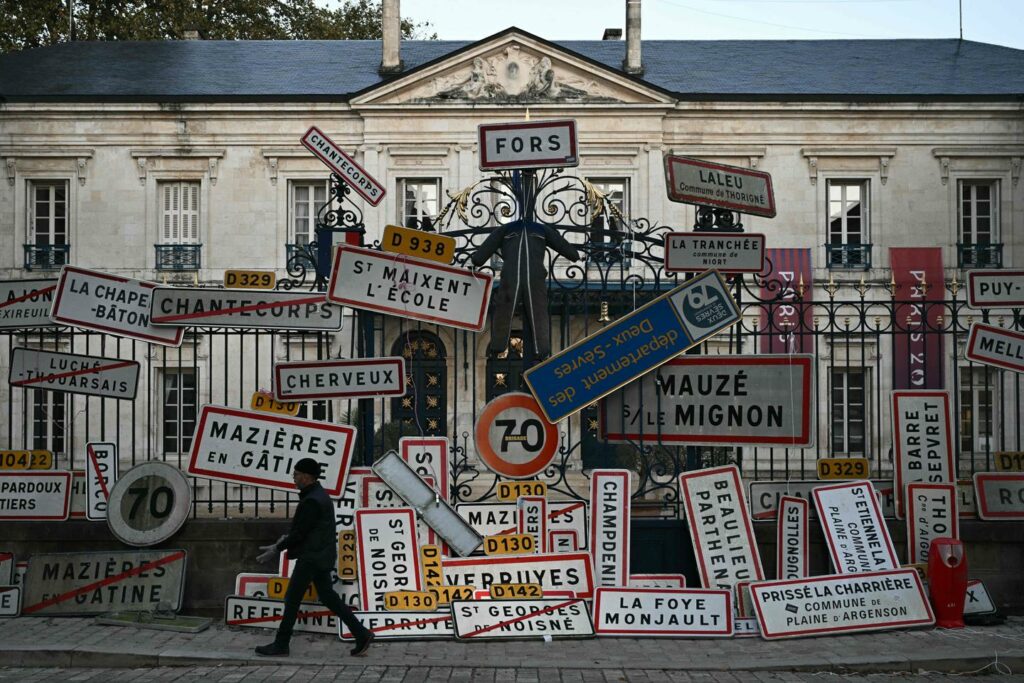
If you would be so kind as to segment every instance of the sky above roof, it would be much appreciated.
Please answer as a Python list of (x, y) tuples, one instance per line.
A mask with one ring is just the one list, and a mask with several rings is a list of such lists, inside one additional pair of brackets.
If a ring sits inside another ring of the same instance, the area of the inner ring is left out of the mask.
[[(693, 39), (714, 40), (737, 39), (831, 39), (956, 38), (959, 34), (959, 0), (642, 0), (642, 35), (644, 39)], [(605, 28), (624, 28), (625, 0), (401, 0), (401, 13), (417, 21), (429, 21), (439, 38), (447, 40), (477, 40), (513, 25), (551, 40), (600, 40)], [(964, 39), (1024, 49), (1024, 0), (962, 0)], [(322, 4), (330, 7), (341, 0), (321, 0)]]

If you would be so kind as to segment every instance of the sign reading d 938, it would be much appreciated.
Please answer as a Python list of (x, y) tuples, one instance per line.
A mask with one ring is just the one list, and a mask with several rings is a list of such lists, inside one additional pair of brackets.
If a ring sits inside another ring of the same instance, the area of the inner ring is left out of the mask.
[(681, 285), (527, 371), (524, 376), (547, 420), (554, 423), (584, 408), (636, 378), (660, 366), (688, 349), (739, 321), (739, 310), (720, 275), (713, 269)]

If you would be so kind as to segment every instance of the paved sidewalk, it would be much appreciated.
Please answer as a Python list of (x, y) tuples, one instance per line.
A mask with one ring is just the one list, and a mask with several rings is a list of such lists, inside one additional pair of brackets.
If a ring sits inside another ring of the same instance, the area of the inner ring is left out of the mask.
[(999, 627), (972, 627), (956, 631), (934, 630), (900, 631), (768, 642), (758, 638), (726, 639), (633, 639), (605, 638), (547, 643), (508, 641), (472, 643), (449, 641), (377, 642), (366, 659), (349, 658), (349, 645), (329, 636), (298, 634), (293, 638), (290, 658), (258, 658), (252, 648), (272, 639), (273, 631), (215, 626), (200, 634), (184, 634), (96, 624), (89, 618), (21, 618), (0, 620), (0, 667), (86, 667), (127, 668), (219, 665), (292, 666), (349, 666), (402, 667), (427, 671), (432, 667), (539, 669), (699, 671), (744, 671), (867, 672), (902, 671), (965, 672), (977, 670), (997, 661), (1015, 673), (1024, 673), (1024, 618), (1012, 618)]

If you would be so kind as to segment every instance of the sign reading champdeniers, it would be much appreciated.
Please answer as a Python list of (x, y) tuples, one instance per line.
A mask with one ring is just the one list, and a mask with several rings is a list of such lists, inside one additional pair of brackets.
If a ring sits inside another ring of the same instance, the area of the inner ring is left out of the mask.
[(802, 447), (812, 445), (814, 438), (814, 360), (812, 355), (774, 356), (716, 356), (682, 357), (670, 361), (601, 400), (599, 425), (601, 436), (613, 443), (650, 443), (727, 446), (762, 444)]
[(868, 481), (856, 481), (850, 483), (817, 487), (813, 493), (836, 573), (849, 574), (895, 569), (899, 564), (893, 545), (876, 499), (873, 485)]
[(204, 405), (196, 428), (187, 472), (192, 475), (225, 481), (250, 484), (294, 492), (295, 488), (292, 476), (294, 463), (306, 456), (320, 463), (322, 485), (329, 496), (340, 496), (350, 464), (356, 429), (349, 426), (246, 411), (216, 405)]
[(591, 471), (590, 503), (591, 507), (591, 550), (598, 586), (626, 586), (630, 581), (630, 542), (631, 471), (618, 469), (596, 469)]
[(404, 396), (406, 392), (405, 377), (405, 360), (400, 356), (374, 359), (324, 360), (276, 363), (274, 367), (274, 382), (275, 398), (286, 401), (340, 397)]
[(579, 160), (576, 124), (575, 119), (542, 121), (484, 124), (478, 127), (481, 170), (499, 170), (578, 166)]
[(12, 352), (9, 380), (11, 386), (33, 389), (42, 389), (119, 399), (131, 400), (135, 398), (140, 365), (137, 361), (15, 347)]
[(436, 323), (474, 331), (482, 331), (491, 294), (492, 276), (416, 258), (341, 244), (336, 249), (327, 292), (328, 301), (358, 308), (388, 313), (410, 319)]
[(733, 234), (723, 233), (700, 233), (670, 232), (665, 235), (665, 271), (670, 272), (699, 272), (714, 268), (723, 273), (760, 273), (764, 271), (765, 245), (765, 235), (750, 233)]
[(0, 329), (17, 329), (33, 327), (48, 326), (53, 324), (49, 317), (54, 291), (56, 287), (57, 279), (16, 280), (0, 280)]
[(295, 292), (198, 288), (158, 287), (152, 293), (152, 321), (154, 325), (172, 325), (190, 327), (283, 329), (337, 331), (342, 327), (343, 308), (328, 304), (323, 295)]
[(934, 625), (934, 616), (923, 589), (919, 575), (913, 568), (839, 577), (829, 576), (787, 581), (771, 581), (751, 585), (754, 606), (763, 638), (771, 639)]
[(181, 327), (154, 326), (150, 318), (151, 298), (157, 284), (111, 275), (103, 272), (68, 266), (64, 266), (61, 272), (50, 317), (55, 322), (173, 347), (180, 346), (184, 331)]
[(340, 177), (372, 206), (376, 207), (382, 200), (386, 193), (385, 188), (352, 158), (316, 127), (312, 126), (301, 138), (301, 143)]
[(956, 472), (953, 457), (953, 444), (951, 429), (949, 394), (944, 391), (894, 391), (892, 397), (897, 505), (896, 510), (898, 517), (903, 518), (905, 506), (903, 499), (906, 485), (917, 482), (937, 483), (954, 482)]
[(777, 214), (770, 173), (672, 155), (665, 155), (665, 168), (669, 199), (676, 202), (725, 208), (742, 213), (772, 218)]
[(724, 282), (716, 271), (709, 271), (679, 286), (527, 371), (524, 377), (549, 423), (555, 423), (580, 410), (638, 377), (667, 362), (689, 348), (727, 328), (739, 320), (739, 311)]

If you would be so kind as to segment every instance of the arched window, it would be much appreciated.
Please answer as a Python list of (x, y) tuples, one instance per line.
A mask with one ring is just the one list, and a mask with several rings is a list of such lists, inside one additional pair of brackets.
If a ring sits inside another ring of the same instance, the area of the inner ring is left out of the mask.
[(392, 400), (392, 419), (402, 423), (402, 433), (442, 436), (447, 435), (447, 371), (446, 348), (438, 336), (430, 332), (417, 330), (401, 334), (392, 347), (392, 355), (402, 355), (406, 364), (406, 395)]

